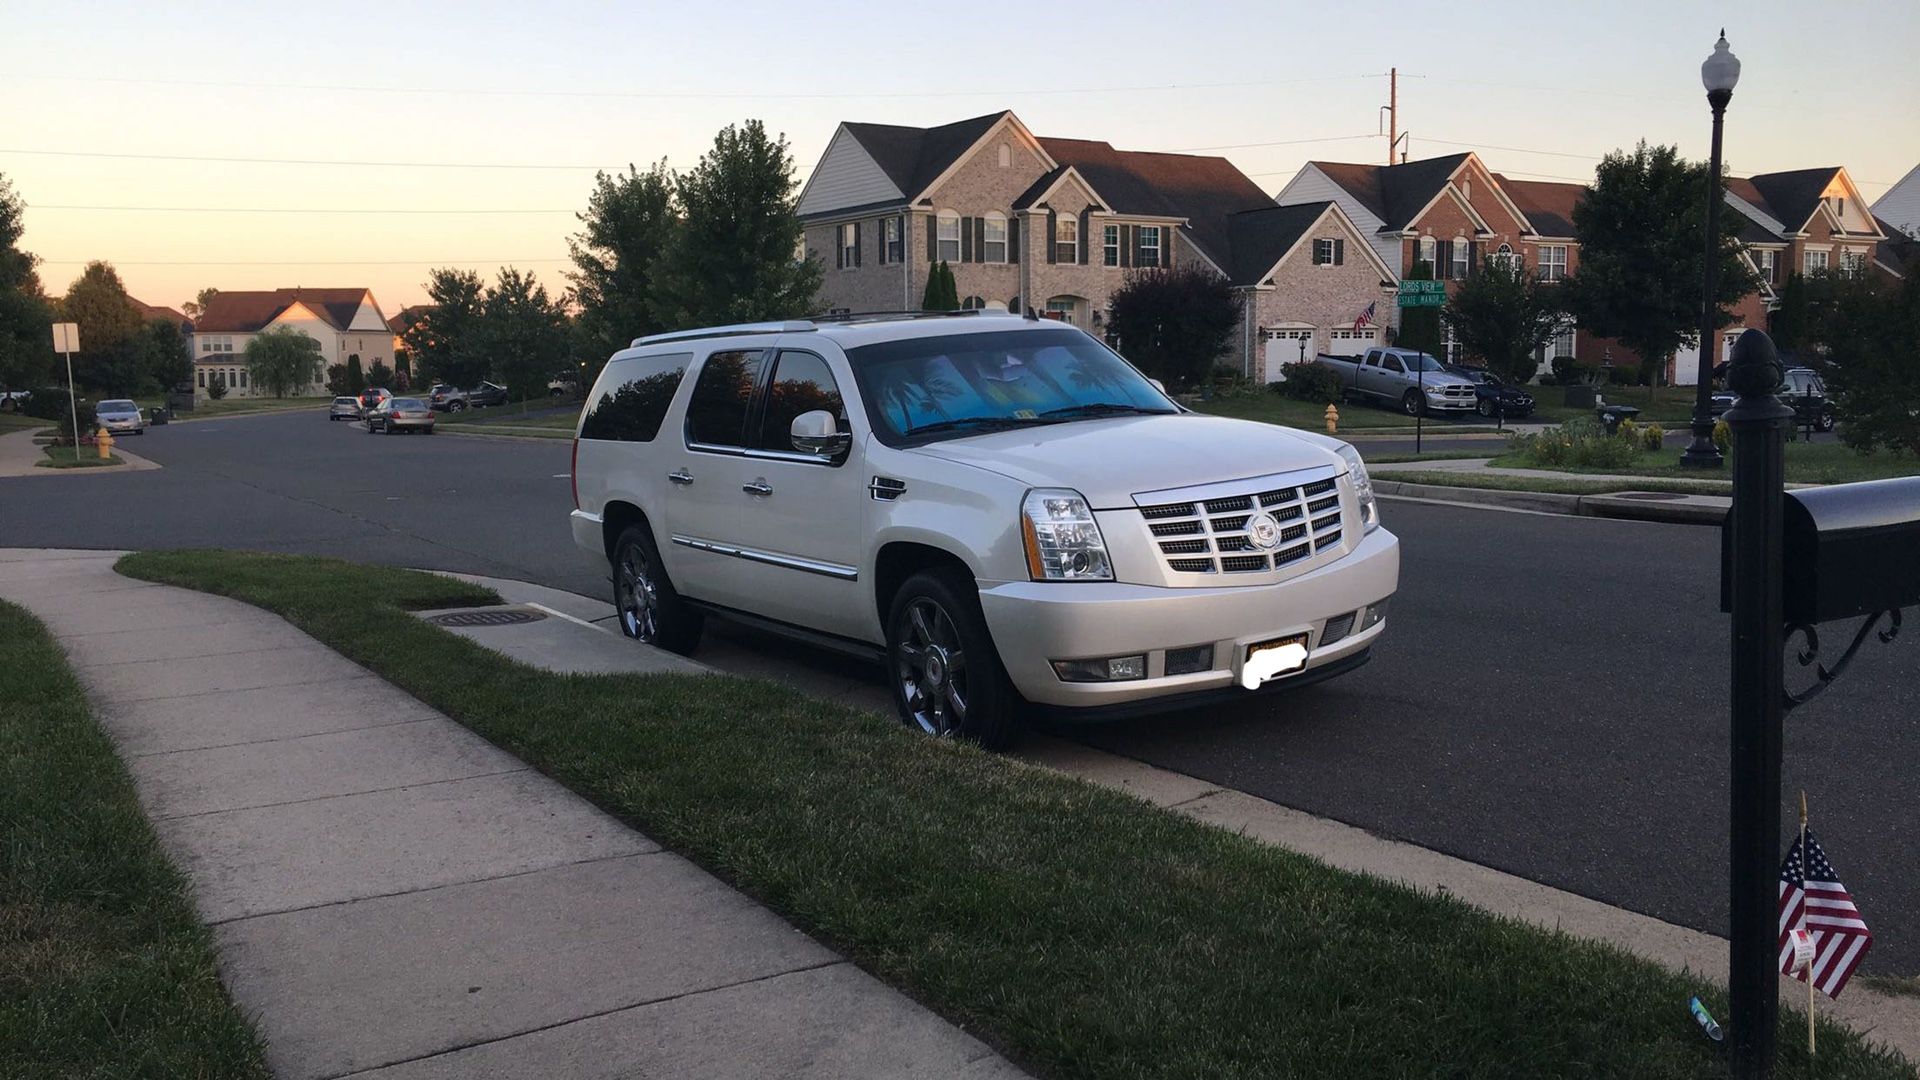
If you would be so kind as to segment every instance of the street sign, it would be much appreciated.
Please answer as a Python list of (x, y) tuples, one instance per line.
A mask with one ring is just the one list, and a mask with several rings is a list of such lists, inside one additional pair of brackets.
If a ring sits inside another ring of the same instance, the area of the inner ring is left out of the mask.
[[(1401, 292), (1398, 297), (1397, 303), (1400, 308), (1431, 307), (1445, 307), (1447, 298), (1444, 292), (1430, 293), (1413, 293)], [(1407, 284), (1423, 284), (1418, 282), (1412, 282)]]
[(1399, 290), (1402, 295), (1413, 294), (1434, 294), (1445, 295), (1446, 285), (1445, 281), (1431, 280), (1407, 280), (1400, 283)]
[(66, 322), (52, 324), (54, 351), (64, 353), (76, 352), (80, 350), (78, 327), (77, 323)]

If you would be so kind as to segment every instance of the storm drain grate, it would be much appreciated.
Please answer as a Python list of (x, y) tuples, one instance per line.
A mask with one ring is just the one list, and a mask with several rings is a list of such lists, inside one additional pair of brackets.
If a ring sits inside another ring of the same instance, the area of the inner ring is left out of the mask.
[(546, 617), (543, 613), (521, 609), (452, 612), (431, 617), (428, 621), (441, 627), (484, 627), (514, 625), (536, 622)]

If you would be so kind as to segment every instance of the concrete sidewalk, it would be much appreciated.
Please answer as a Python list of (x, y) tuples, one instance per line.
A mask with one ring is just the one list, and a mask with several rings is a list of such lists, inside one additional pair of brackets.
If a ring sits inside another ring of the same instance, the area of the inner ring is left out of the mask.
[(282, 1077), (1016, 1077), (1022, 1074), (984, 1045), (868, 975), (713, 877), (628, 828), (492, 745), (271, 615), (237, 601), (123, 578), (113, 572), (114, 552), (0, 550), (0, 596), (31, 609), (59, 638), (128, 765), (167, 851), (192, 881), (196, 904), (217, 938), (224, 980), (265, 1037), (273, 1070)]
[(109, 474), (162, 468), (157, 464), (123, 449), (124, 441), (117, 437), (110, 451), (122, 460), (120, 465), (57, 469), (39, 466), (40, 462), (47, 460), (41, 446), (34, 441), (41, 429), (10, 432), (0, 436), (0, 477), (88, 475)]

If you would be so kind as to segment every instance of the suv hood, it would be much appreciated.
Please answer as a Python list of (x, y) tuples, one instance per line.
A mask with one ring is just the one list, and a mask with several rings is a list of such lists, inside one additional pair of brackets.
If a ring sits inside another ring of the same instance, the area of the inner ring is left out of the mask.
[(1344, 469), (1336, 440), (1308, 432), (1262, 423), (1188, 413), (1091, 419), (963, 437), (916, 448), (917, 453), (993, 471), (1035, 487), (1064, 487), (1079, 490), (1096, 510), (1132, 507), (1134, 494), (1326, 466)]

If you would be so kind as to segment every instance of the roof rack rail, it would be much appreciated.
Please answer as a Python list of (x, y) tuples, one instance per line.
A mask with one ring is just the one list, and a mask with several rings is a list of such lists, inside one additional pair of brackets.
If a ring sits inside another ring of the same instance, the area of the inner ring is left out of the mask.
[(633, 339), (629, 347), (670, 342), (688, 341), (720, 337), (748, 335), (810, 332), (818, 328), (811, 319), (791, 320), (736, 324), (662, 333), (644, 336)]
[(992, 317), (996, 315), (1006, 316), (1012, 314), (1002, 309), (954, 309), (937, 311), (919, 310), (882, 310), (817, 314), (810, 317), (814, 322), (842, 323), (860, 321), (883, 321), (963, 317)]

